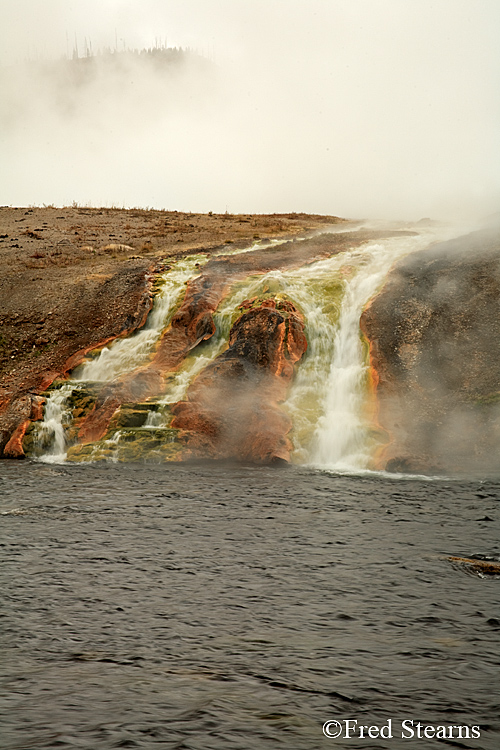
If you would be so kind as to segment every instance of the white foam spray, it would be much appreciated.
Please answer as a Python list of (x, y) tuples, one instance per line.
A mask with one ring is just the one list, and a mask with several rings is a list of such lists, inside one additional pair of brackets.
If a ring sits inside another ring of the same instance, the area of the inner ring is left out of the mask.
[[(448, 239), (458, 233), (446, 228), (438, 228), (420, 233), (416, 236), (401, 236), (368, 243), (358, 250), (345, 254), (344, 260), (349, 270), (343, 282), (344, 291), (338, 319), (328, 333), (319, 325), (308, 326), (310, 339), (309, 368), (310, 387), (316, 386), (319, 392), (324, 394), (321, 416), (317, 420), (309, 446), (298, 445), (299, 453), (307, 453), (307, 462), (320, 467), (342, 471), (368, 470), (375, 443), (370, 437), (370, 415), (367, 407), (368, 393), (367, 389), (369, 366), (367, 347), (362, 343), (359, 325), (360, 317), (365, 307), (381, 286), (392, 264), (403, 256), (426, 247), (435, 241)], [(300, 380), (290, 399), (291, 405), (298, 406), (301, 385)], [(328, 366), (325, 371), (325, 350), (329, 350)]]
[(61, 463), (65, 461), (67, 448), (64, 423), (70, 416), (67, 407), (67, 402), (74, 389), (73, 385), (67, 384), (53, 391), (46, 402), (43, 421), (36, 428), (35, 444), (42, 453), (39, 460), (46, 463)]
[[(438, 227), (423, 230), (419, 227), (419, 235), (403, 235), (373, 242), (294, 270), (254, 275), (236, 284), (214, 314), (216, 332), (210, 340), (199, 345), (167, 379), (166, 392), (157, 402), (165, 406), (182, 400), (194, 379), (227, 345), (231, 325), (241, 313), (240, 305), (246, 299), (270, 294), (286, 296), (298, 306), (304, 315), (308, 347), (284, 406), (292, 420), (293, 461), (339, 471), (368, 470), (375, 445), (367, 407), (368, 352), (360, 337), (359, 322), (363, 309), (380, 287), (392, 264), (404, 255), (426, 247), (433, 242), (445, 240), (461, 232)], [(198, 272), (198, 266), (207, 261), (204, 256), (192, 256), (179, 263), (165, 275), (163, 285), (144, 329), (128, 338), (117, 341), (79, 369), (73, 383), (58, 390), (48, 399), (44, 421), (39, 429), (38, 443), (48, 447), (41, 460), (53, 462), (65, 459), (64, 423), (67, 418), (65, 405), (72, 388), (80, 381), (111, 381), (148, 360), (161, 333), (167, 326), (183, 295), (187, 281)], [(145, 427), (165, 427), (168, 413), (157, 407), (148, 414)], [(120, 439), (114, 436), (113, 444)]]
[(143, 328), (129, 337), (116, 340), (108, 347), (104, 347), (97, 357), (85, 363), (74, 371), (73, 378), (78, 381), (110, 382), (145, 363), (150, 355), (163, 330), (167, 327), (185, 292), (187, 282), (198, 273), (198, 267), (207, 263), (207, 257), (203, 255), (193, 255), (180, 261), (170, 270), (164, 274), (161, 291), (156, 295), (153, 307)]

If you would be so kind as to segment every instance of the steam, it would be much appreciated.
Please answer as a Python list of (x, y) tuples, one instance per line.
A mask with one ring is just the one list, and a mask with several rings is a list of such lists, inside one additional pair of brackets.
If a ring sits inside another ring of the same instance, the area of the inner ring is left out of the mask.
[[(3, 177), (0, 202), (13, 205), (86, 203), (93, 205), (148, 206), (189, 211), (246, 212), (302, 211), (360, 217), (418, 219), (424, 216), (485, 216), (497, 209), (500, 196), (499, 100), (500, 54), (495, 33), (500, 24), (500, 7), (496, 0), (440, 0), (439, 4), (428, 0), (357, 0), (278, 0), (158, 1), (46, 0), (20, 0), (5, 11), (0, 43), (5, 51), (0, 77)], [(157, 65), (150, 56), (124, 53), (124, 49), (166, 45), (192, 48), (199, 54), (180, 55), (173, 65)], [(57, 58), (73, 54), (76, 34), (79, 55), (108, 47), (121, 53), (88, 60), (57, 62)], [(45, 62), (23, 63), (40, 56)]]

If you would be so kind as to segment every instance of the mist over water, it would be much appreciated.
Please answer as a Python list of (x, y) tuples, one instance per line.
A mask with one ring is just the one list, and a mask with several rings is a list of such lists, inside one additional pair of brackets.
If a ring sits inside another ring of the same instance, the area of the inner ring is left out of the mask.
[[(36, 2), (25, 0), (8, 7), (0, 40), (4, 49), (0, 77), (4, 177), (0, 202), (15, 205), (88, 203), (92, 205), (147, 206), (191, 211), (244, 212), (302, 211), (342, 215), (418, 219), (424, 216), (485, 216), (497, 209), (500, 195), (499, 101), (500, 59), (495, 31), (500, 25), (499, 3), (484, 0), (479, 5), (471, 0), (351, 2), (317, 0), (217, 2), (129, 2)], [(145, 56), (125, 54), (124, 48), (143, 49), (156, 44), (194, 49), (171, 66), (158, 65)], [(121, 53), (73, 62), (56, 60), (77, 53), (81, 56), (108, 47)]]

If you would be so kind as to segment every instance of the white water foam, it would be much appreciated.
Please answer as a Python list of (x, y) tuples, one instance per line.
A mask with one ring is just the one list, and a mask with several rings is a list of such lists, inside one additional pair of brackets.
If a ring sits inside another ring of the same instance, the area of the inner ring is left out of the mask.
[(423, 232), (416, 236), (401, 236), (367, 244), (357, 252), (358, 258), (352, 275), (344, 281), (344, 294), (338, 320), (334, 330), (330, 334), (331, 357), (328, 372), (319, 366), (316, 381), (325, 383), (326, 396), (322, 414), (317, 423), (309, 451), (310, 462), (315, 466), (344, 472), (369, 469), (375, 441), (370, 438), (370, 416), (367, 407), (367, 387), (369, 368), (367, 347), (362, 344), (359, 326), (360, 318), (364, 308), (380, 288), (392, 264), (399, 258), (428, 246), (433, 242), (446, 240), (458, 233), (448, 229), (440, 228)]
[(144, 327), (129, 337), (115, 340), (109, 347), (104, 347), (98, 356), (82, 365), (73, 372), (73, 379), (79, 381), (110, 382), (140, 366), (146, 362), (162, 332), (168, 325), (185, 292), (187, 282), (198, 273), (198, 267), (207, 263), (207, 257), (203, 255), (194, 255), (180, 261), (170, 270), (163, 275), (163, 282), (161, 290), (155, 297), (154, 304)]
[(67, 401), (75, 387), (68, 384), (54, 390), (46, 402), (43, 421), (36, 426), (35, 442), (39, 450), (44, 451), (38, 460), (47, 463), (61, 463), (65, 461), (67, 449), (65, 434), (64, 422), (69, 418), (69, 412), (67, 408)]
[[(194, 378), (225, 348), (232, 323), (242, 313), (238, 308), (245, 299), (266, 294), (285, 295), (300, 307), (305, 316), (308, 351), (298, 370), (297, 376), (284, 406), (292, 419), (293, 461), (335, 471), (353, 472), (369, 470), (374, 441), (370, 437), (370, 422), (366, 408), (368, 363), (366, 350), (360, 338), (359, 321), (363, 309), (380, 287), (391, 265), (402, 256), (459, 234), (442, 228), (422, 231), (416, 236), (402, 236), (374, 242), (291, 271), (255, 275), (235, 284), (232, 291), (214, 314), (216, 332), (210, 340), (198, 346), (186, 359), (178, 370), (169, 376), (166, 391), (158, 403), (165, 405), (181, 401)], [(75, 380), (108, 382), (144, 363), (154, 349), (154, 345), (169, 322), (185, 291), (186, 282), (198, 273), (197, 266), (206, 262), (206, 256), (192, 256), (179, 263), (165, 275), (164, 286), (156, 298), (154, 307), (143, 330), (104, 349), (96, 359), (85, 364), (77, 371)], [(41, 432), (45, 445), (49, 434), (54, 435), (49, 450), (41, 459), (50, 463), (65, 459), (64, 430), (65, 406), (69, 385), (54, 393), (48, 401)], [(149, 413), (145, 427), (162, 427), (166, 416), (156, 410)]]
[[(206, 255), (198, 254), (189, 256), (179, 261), (162, 276), (162, 288), (155, 297), (154, 304), (144, 327), (127, 338), (115, 340), (109, 347), (104, 347), (97, 357), (85, 362), (73, 371), (70, 383), (53, 392), (47, 400), (43, 420), (37, 428), (36, 439), (38, 450), (43, 452), (38, 460), (49, 463), (57, 463), (65, 461), (67, 449), (64, 424), (71, 417), (65, 407), (68, 398), (77, 384), (87, 382), (110, 382), (144, 364), (151, 355), (161, 334), (168, 326), (185, 293), (187, 282), (196, 276), (209, 259)], [(172, 375), (167, 393), (161, 403), (166, 404), (181, 400), (193, 378), (220, 352), (228, 338), (231, 321), (231, 311), (228, 305), (223, 304), (216, 316), (217, 333), (200, 355), (189, 356), (178, 372)], [(234, 255), (282, 244), (286, 239), (263, 242), (259, 241), (246, 248), (228, 248), (214, 255)], [(164, 421), (161, 413), (150, 411), (145, 426), (150, 427), (162, 426)], [(110, 448), (119, 441), (119, 433), (109, 440)]]

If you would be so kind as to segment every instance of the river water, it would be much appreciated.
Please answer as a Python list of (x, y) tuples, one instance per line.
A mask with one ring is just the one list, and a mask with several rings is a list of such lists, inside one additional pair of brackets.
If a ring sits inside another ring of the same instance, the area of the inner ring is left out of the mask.
[[(61, 465), (0, 461), (3, 628), (2, 750), (148, 748), (243, 750), (342, 748), (479, 748), (497, 750), (500, 746), (500, 581), (477, 578), (451, 566), (446, 555), (499, 555), (500, 481), (403, 478), (372, 474), (340, 475), (305, 467), (263, 468), (223, 465), (123, 465), (111, 464)], [(322, 732), (323, 722), (348, 719), (379, 726), (393, 720), (393, 739), (327, 739)], [(480, 739), (400, 739), (402, 720), (429, 725), (479, 725)]]

